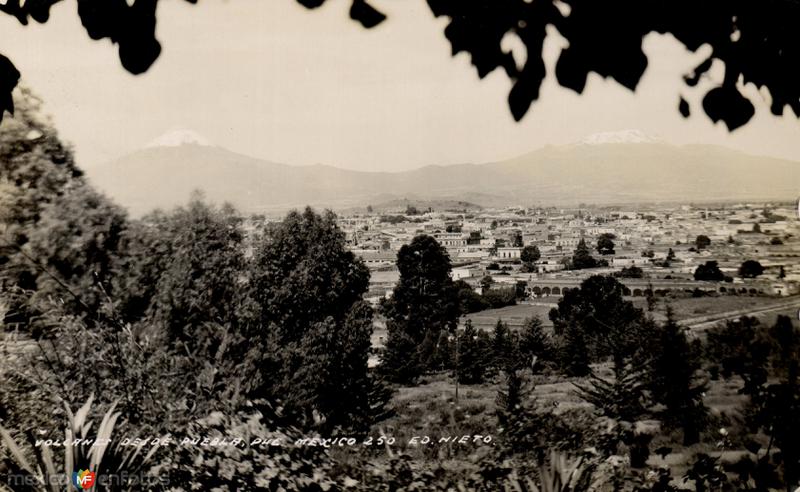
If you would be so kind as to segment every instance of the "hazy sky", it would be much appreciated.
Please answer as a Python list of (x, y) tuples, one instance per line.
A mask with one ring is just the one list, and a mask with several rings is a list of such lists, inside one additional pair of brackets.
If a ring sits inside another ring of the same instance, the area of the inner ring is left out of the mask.
[[(159, 2), (157, 35), (163, 46), (162, 56), (146, 74), (133, 77), (122, 68), (110, 41), (91, 41), (80, 24), (74, 1), (57, 3), (47, 24), (21, 27), (10, 16), (0, 16), (0, 50), (18, 66), (26, 83), (45, 100), (45, 106), (64, 138), (73, 143), (81, 166), (96, 166), (134, 150), (169, 130), (186, 127), (231, 150), (287, 164), (324, 163), (353, 169), (400, 170), (431, 164), (491, 161), (524, 153), (549, 144), (571, 143), (596, 132), (637, 129), (675, 143), (715, 143), (757, 154), (800, 159), (800, 123), (790, 111), (783, 119), (770, 115), (767, 104), (758, 99), (756, 116), (749, 124), (730, 135), (721, 123), (714, 126), (697, 105), (702, 92), (684, 87), (680, 77), (702, 59), (668, 37), (651, 35), (644, 44), (651, 63), (635, 95), (614, 82), (592, 75), (583, 96), (557, 86), (551, 69), (564, 39), (550, 37), (545, 49), (549, 74), (540, 96), (521, 123), (514, 123), (505, 100), (511, 83), (500, 70), (481, 81), (464, 53), (453, 59), (443, 31), (447, 19), (434, 19), (424, 0), (372, 0), (390, 19), (371, 31), (347, 19), (348, 1), (334, 0), (311, 12), (291, 0), (206, 1), (193, 5), (175, 0)], [(679, 91), (693, 104), (694, 114), (686, 121), (677, 112)], [(701, 89), (713, 85), (713, 77), (701, 81)], [(718, 66), (712, 73), (719, 80), (722, 72)]]

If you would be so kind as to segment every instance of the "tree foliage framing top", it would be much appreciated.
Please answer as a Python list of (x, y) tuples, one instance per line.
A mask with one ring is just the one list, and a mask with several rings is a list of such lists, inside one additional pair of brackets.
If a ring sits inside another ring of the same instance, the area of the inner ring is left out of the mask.
[[(512, 114), (518, 122), (537, 98), (546, 73), (542, 52), (548, 26), (554, 27), (570, 44), (560, 52), (554, 73), (559, 84), (580, 93), (584, 91), (589, 72), (612, 78), (628, 89), (635, 90), (648, 65), (648, 59), (642, 49), (643, 37), (650, 33), (670, 34), (693, 53), (706, 44), (712, 48), (711, 54), (690, 73), (683, 75), (686, 85), (694, 88), (716, 59), (725, 65), (724, 81), (704, 94), (701, 108), (714, 122), (723, 121), (730, 131), (747, 123), (755, 113), (754, 105), (740, 90), (740, 85), (752, 83), (760, 90), (766, 89), (772, 114), (782, 116), (787, 106), (800, 116), (800, 35), (796, 29), (800, 19), (800, 0), (426, 0), (434, 15), (451, 18), (444, 33), (451, 44), (453, 55), (463, 52), (469, 53), (481, 79), (501, 67), (513, 82), (508, 101)], [(90, 37), (96, 40), (107, 38), (118, 45), (123, 68), (134, 74), (145, 72), (159, 56), (162, 47), (155, 37), (157, 0), (77, 0), (78, 14)], [(42, 24), (48, 20), (50, 7), (60, 0), (8, 0), (0, 5), (0, 10), (26, 24), (32, 19)], [(0, 120), (5, 110), (14, 111), (10, 94), (21, 76), (9, 59), (0, 54)], [(386, 16), (363, 0), (352, 0), (349, 16), (366, 28), (372, 28), (385, 20)], [(518, 67), (512, 54), (500, 46), (505, 35), (516, 35), (527, 49), (526, 63)], [(692, 112), (688, 101), (679, 94), (678, 109), (685, 118)], [(320, 7), (326, 0), (296, 0), (308, 9)]]

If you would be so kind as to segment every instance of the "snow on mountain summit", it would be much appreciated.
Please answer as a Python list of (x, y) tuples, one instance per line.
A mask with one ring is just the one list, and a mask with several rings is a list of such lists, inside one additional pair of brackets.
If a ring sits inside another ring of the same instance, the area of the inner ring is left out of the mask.
[(167, 132), (148, 143), (145, 147), (147, 148), (162, 147), (178, 147), (184, 145), (212, 146), (211, 142), (194, 131), (186, 129), (178, 129)]
[(608, 144), (631, 143), (652, 143), (663, 142), (659, 138), (646, 134), (639, 130), (624, 130), (620, 131), (595, 133), (584, 138), (580, 143), (589, 145)]

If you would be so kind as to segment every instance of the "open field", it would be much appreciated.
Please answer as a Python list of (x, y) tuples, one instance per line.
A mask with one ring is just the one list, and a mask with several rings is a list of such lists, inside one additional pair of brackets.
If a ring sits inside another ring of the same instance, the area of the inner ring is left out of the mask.
[[(460, 385), (459, 399), (456, 405), (454, 380), (449, 373), (437, 373), (425, 377), (417, 387), (399, 387), (391, 403), (396, 415), (372, 429), (374, 434), (395, 437), (395, 444), (380, 452), (407, 453), (416, 458), (434, 459), (444, 463), (473, 454), (481, 457), (481, 448), (501, 446), (503, 437), (498, 431), (495, 402), (500, 385), (499, 379), (476, 385)], [(675, 477), (679, 480), (687, 470), (688, 464), (696, 453), (705, 453), (733, 463), (746, 452), (738, 437), (747, 398), (737, 393), (742, 384), (740, 379), (734, 378), (728, 381), (722, 380), (710, 381), (704, 400), (710, 411), (709, 424), (700, 443), (687, 447), (681, 446), (681, 431), (658, 433), (650, 446), (651, 454), (648, 464), (654, 467), (669, 465)], [(600, 417), (592, 405), (583, 401), (576, 393), (574, 383), (584, 382), (582, 378), (569, 379), (559, 375), (528, 375), (526, 387), (534, 389), (528, 396), (525, 406), (559, 414), (572, 410), (586, 412), (590, 419)], [(438, 440), (452, 436), (477, 436), (492, 436), (491, 444), (475, 443), (455, 444)], [(412, 444), (412, 437), (430, 436), (431, 444)], [(724, 447), (719, 447), (720, 439), (719, 430), (724, 427), (729, 434)], [(595, 371), (600, 375), (610, 375), (609, 367), (595, 365)], [(661, 447), (665, 454), (657, 455), (655, 451)]]
[[(687, 320), (690, 324), (696, 319), (728, 313), (742, 312), (756, 312), (777, 307), (800, 304), (800, 297), (794, 296), (781, 298), (758, 296), (728, 296), (701, 297), (695, 298), (691, 297), (672, 299), (674, 298), (659, 298), (656, 310), (658, 315), (663, 314), (667, 305), (671, 306), (678, 320)], [(636, 297), (633, 301), (637, 307), (646, 309), (646, 300)]]
[[(695, 298), (690, 297), (680, 298), (659, 298), (653, 316), (658, 321), (663, 320), (666, 306), (671, 306), (677, 319), (692, 327), (697, 324), (704, 328), (712, 326), (720, 320), (745, 315), (756, 315), (763, 318), (765, 322), (773, 322), (777, 314), (786, 314), (795, 320), (800, 306), (800, 297), (796, 296), (780, 298), (757, 296), (715, 296)], [(534, 316), (539, 316), (547, 328), (553, 326), (548, 317), (550, 309), (557, 306), (559, 297), (550, 297), (510, 306), (473, 313), (462, 317), (462, 322), (470, 318), (478, 329), (491, 330), (499, 318), (513, 328), (522, 326), (525, 319)], [(643, 309), (647, 308), (645, 298), (630, 298), (636, 306)]]
[(502, 319), (506, 323), (513, 328), (517, 328), (521, 327), (525, 319), (537, 316), (543, 321), (545, 326), (549, 327), (553, 326), (548, 317), (549, 310), (557, 306), (557, 298), (553, 297), (552, 301), (548, 300), (538, 300), (527, 303), (522, 303), (497, 309), (492, 309), (465, 315), (460, 319), (462, 324), (467, 319), (471, 319), (475, 327), (479, 329), (490, 330), (494, 327), (498, 319)]

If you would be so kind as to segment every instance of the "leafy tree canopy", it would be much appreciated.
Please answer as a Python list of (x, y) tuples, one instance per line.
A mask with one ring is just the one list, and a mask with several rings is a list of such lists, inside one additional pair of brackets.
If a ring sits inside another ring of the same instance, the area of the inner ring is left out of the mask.
[(744, 278), (754, 278), (760, 275), (764, 272), (764, 268), (758, 261), (754, 260), (745, 260), (741, 265), (739, 269), (739, 275)]
[[(144, 218), (141, 224), (134, 226), (124, 239), (126, 255), (119, 257), (118, 300), (121, 305), (120, 313), (127, 321), (135, 321), (138, 315), (143, 314), (165, 327), (174, 341), (181, 340), (193, 346), (200, 325), (207, 323), (232, 324), (240, 297), (241, 285), (240, 277), (244, 267), (242, 248), (243, 234), (239, 227), (239, 220), (232, 208), (228, 206), (219, 208), (204, 203), (201, 195), (195, 193), (188, 205), (167, 213), (155, 213)], [(145, 313), (138, 313), (136, 309), (143, 309)]]
[(368, 286), (369, 272), (364, 263), (356, 258), (346, 247), (344, 234), (336, 223), (336, 217), (330, 210), (320, 215), (308, 207), (302, 212), (292, 211), (262, 244), (257, 247), (252, 278), (253, 297), (259, 306), (261, 324), (266, 325), (273, 321), (280, 329), (282, 338), (297, 339), (315, 323), (324, 321), (329, 316), (338, 322), (345, 319), (354, 303), (360, 301)]
[[(43, 327), (41, 315), (57, 307), (60, 312), (86, 316), (99, 307), (105, 296), (99, 287), (109, 288), (112, 260), (127, 224), (125, 213), (90, 187), (75, 164), (72, 153), (60, 140), (58, 134), (47, 119), (41, 117), (39, 100), (25, 87), (14, 93), (17, 111), (13, 118), (6, 118), (0, 125), (0, 247), (0, 287), (7, 301), (6, 323), (20, 323), (37, 332)], [(73, 296), (70, 292), (80, 292), (81, 296)]]
[(606, 233), (599, 236), (597, 243), (597, 250), (601, 255), (605, 255), (614, 254), (615, 250), (615, 245), (613, 239), (616, 237), (612, 234)]
[(414, 339), (420, 342), (427, 330), (452, 329), (459, 312), (456, 292), (450, 275), (451, 265), (448, 253), (432, 236), (420, 235), (399, 250), (397, 264), (400, 276), (392, 297), (383, 304), (384, 313), (391, 321), (405, 323), (406, 332)]
[(615, 273), (615, 276), (621, 278), (644, 278), (644, 271), (640, 267), (634, 266), (625, 267), (620, 271)]
[(524, 263), (528, 264), (532, 264), (539, 260), (541, 256), (540, 252), (538, 247), (534, 245), (530, 245), (524, 247), (521, 252), (521, 259)]
[(381, 312), (387, 319), (388, 340), (382, 359), (382, 369), (387, 376), (397, 382), (411, 382), (424, 370), (437, 362), (435, 356), (436, 346), (442, 332), (449, 332), (455, 330), (457, 318), (461, 313), (461, 301), (466, 307), (475, 304), (463, 284), (455, 285), (450, 277), (451, 265), (448, 253), (432, 236), (420, 235), (399, 249), (397, 263), (400, 277), (391, 297), (381, 302)]
[(616, 359), (623, 359), (639, 346), (639, 328), (643, 319), (643, 312), (630, 302), (623, 299), (624, 286), (612, 276), (593, 275), (582, 282), (580, 288), (570, 290), (559, 300), (557, 308), (550, 311), (550, 318), (558, 335), (566, 335), (571, 330), (577, 330), (590, 344), (593, 357), (603, 357), (611, 355)]
[(707, 261), (706, 263), (697, 267), (694, 273), (694, 279), (702, 281), (721, 281), (725, 279), (725, 274), (720, 270), (716, 261)]
[(695, 244), (698, 250), (701, 249), (707, 248), (711, 243), (711, 241), (709, 237), (705, 235), (698, 235), (695, 240)]

